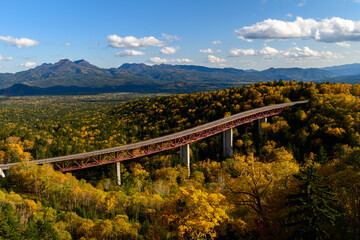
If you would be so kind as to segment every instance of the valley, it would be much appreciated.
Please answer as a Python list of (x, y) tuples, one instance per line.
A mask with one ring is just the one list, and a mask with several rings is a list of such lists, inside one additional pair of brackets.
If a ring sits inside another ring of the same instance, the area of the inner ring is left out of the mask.
[[(138, 239), (167, 238), (193, 238), (197, 236), (220, 239), (225, 237), (251, 239), (255, 236), (271, 238), (274, 234), (288, 240), (300, 229), (304, 229), (304, 236), (313, 230), (314, 225), (295, 224), (305, 216), (295, 212), (301, 209), (309, 220), (322, 214), (325, 218), (318, 221), (319, 227), (334, 239), (352, 238), (357, 234), (359, 218), (353, 210), (357, 205), (359, 133), (359, 85), (276, 81), (215, 91), (165, 96), (122, 94), (106, 94), (91, 96), (51, 96), (10, 97), (1, 99), (0, 163), (23, 162), (11, 168), (8, 177), (1, 179), (1, 202), (7, 206), (0, 215), (2, 234), (12, 238), (29, 237), (36, 233), (56, 239), (105, 238), (110, 239), (129, 238)], [(119, 146), (173, 133), (254, 108), (295, 101), (310, 99), (307, 105), (270, 118), (261, 126), (264, 136), (258, 135), (258, 124), (249, 123), (233, 129), (234, 157), (222, 157), (222, 136), (218, 135), (190, 144), (191, 173), (189, 178), (186, 164), (181, 160), (177, 149), (139, 159), (121, 162), (121, 186), (117, 182), (114, 164), (74, 171), (65, 174), (55, 171), (52, 165), (35, 166), (33, 160)], [(302, 195), (307, 182), (303, 178), (315, 176), (311, 183), (320, 191), (311, 196)], [(328, 205), (318, 205), (314, 202), (306, 208), (297, 204), (297, 200), (306, 201), (308, 197), (324, 200)], [(6, 230), (11, 226), (16, 232)]]

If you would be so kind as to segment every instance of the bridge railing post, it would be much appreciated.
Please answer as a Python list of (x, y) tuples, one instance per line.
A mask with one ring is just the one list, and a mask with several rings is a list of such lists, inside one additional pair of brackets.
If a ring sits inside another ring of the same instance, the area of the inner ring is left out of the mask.
[(223, 132), (223, 157), (232, 157), (233, 155), (233, 131), (234, 130), (230, 129)]
[(265, 117), (266, 118), (258, 119), (258, 131), (260, 138), (262, 136), (264, 132), (263, 131), (261, 127), (262, 122), (263, 123), (267, 123), (267, 118)]
[(0, 168), (0, 177), (3, 177), (4, 178), (9, 175), (9, 170), (8, 169), (4, 169), (4, 170)]
[(121, 167), (120, 162), (116, 162), (115, 165), (116, 172), (117, 178), (117, 183), (120, 187), (121, 183)]
[(180, 158), (185, 161), (186, 164), (188, 169), (188, 178), (190, 178), (190, 172), (191, 174), (190, 169), (190, 146), (189, 144), (185, 144), (187, 145), (180, 146)]

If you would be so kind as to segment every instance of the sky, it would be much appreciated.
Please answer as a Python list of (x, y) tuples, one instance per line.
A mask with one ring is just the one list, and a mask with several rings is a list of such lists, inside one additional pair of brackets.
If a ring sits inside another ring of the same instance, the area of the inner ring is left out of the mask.
[(1, 0), (0, 5), (0, 72), (20, 72), (47, 63), (55, 63), (62, 59), (78, 60), (83, 59), (97, 66), (104, 68), (120, 67), (123, 63), (168, 64), (187, 64), (223, 68), (227, 67), (262, 70), (272, 67), (279, 68), (298, 67), (305, 68), (330, 66), (354, 63), (360, 63), (360, 0), (172, 0), (61, 0), (57, 1), (43, 0)]

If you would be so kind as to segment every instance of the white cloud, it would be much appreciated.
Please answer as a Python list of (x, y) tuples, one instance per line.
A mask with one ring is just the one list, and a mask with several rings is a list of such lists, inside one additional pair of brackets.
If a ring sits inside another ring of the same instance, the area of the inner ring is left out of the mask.
[(200, 49), (199, 52), (202, 53), (213, 53), (215, 52), (211, 49), (209, 48), (207, 49)]
[(206, 61), (210, 63), (222, 63), (226, 62), (226, 60), (222, 58), (219, 58), (213, 55), (208, 55), (207, 59)]
[(280, 51), (276, 49), (271, 47), (265, 46), (264, 48), (258, 51), (259, 50), (249, 49), (231, 49), (230, 52), (229, 57), (244, 56), (262, 56), (265, 58), (272, 58), (278, 55), (279, 55)]
[(153, 57), (148, 60), (152, 63), (160, 64), (162, 63), (166, 64), (164, 63), (189, 63), (193, 62), (193, 60), (187, 59), (165, 59), (157, 57)]
[(149, 37), (137, 38), (133, 36), (120, 37), (116, 35), (109, 35), (107, 38), (108, 41), (110, 46), (114, 48), (146, 48), (150, 46), (155, 46), (160, 47), (164, 45), (164, 42), (161, 41), (152, 36)]
[(32, 67), (36, 66), (36, 62), (26, 62), (19, 65), (22, 67)]
[(290, 13), (288, 13), (287, 15), (286, 13), (286, 17), (291, 18), (294, 16)]
[(336, 44), (341, 47), (349, 48), (351, 45), (349, 43), (343, 42), (337, 42)]
[(117, 57), (121, 57), (136, 56), (146, 55), (146, 53), (139, 51), (126, 49), (126, 50), (119, 52), (115, 54)]
[(360, 21), (355, 21), (338, 18), (332, 18), (330, 19), (323, 19), (318, 25), (320, 26), (316, 30), (315, 35), (315, 39), (319, 41), (327, 42), (331, 42), (354, 41), (360, 41)]
[(13, 60), (13, 57), (3, 57), (0, 53), (0, 60), (3, 61), (9, 61)]
[(230, 51), (230, 55), (229, 55), (230, 57), (243, 56), (250, 56), (257, 55), (258, 53), (257, 51), (251, 48), (252, 49), (231, 49)]
[(0, 40), (5, 41), (11, 44), (16, 46), (17, 48), (28, 47), (39, 45), (39, 43), (38, 41), (27, 38), (16, 38), (9, 36), (0, 36)]
[(271, 47), (265, 46), (262, 50), (246, 49), (231, 49), (230, 52), (229, 57), (250, 56), (261, 56), (267, 59), (272, 58), (312, 58), (321, 59), (319, 58), (328, 59), (335, 59), (342, 58), (342, 55), (338, 54), (328, 51), (319, 51), (313, 50), (308, 47), (301, 48), (297, 47), (292, 48), (287, 50), (279, 50)]
[(282, 51), (281, 54), (286, 57), (291, 58), (320, 58), (333, 59), (337, 59), (343, 57), (339, 54), (338, 54), (328, 51), (321, 51), (321, 52), (313, 50), (308, 47), (301, 48), (295, 47), (287, 51)]
[(313, 39), (318, 41), (330, 43), (348, 41), (360, 41), (360, 21), (355, 21), (334, 17), (330, 19), (322, 19), (320, 22), (313, 19), (304, 19), (298, 16), (295, 21), (285, 21), (272, 19), (268, 19), (262, 22), (259, 22), (251, 26), (241, 28), (234, 31), (238, 34), (238, 38), (245, 40), (262, 39), (266, 40), (273, 39), (290, 39), (294, 38), (301, 39)]
[(162, 54), (166, 54), (167, 55), (176, 53), (178, 51), (179, 47), (173, 47), (169, 46), (171, 47), (165, 47), (160, 50), (160, 51)]
[(67, 42), (62, 45), (66, 46), (73, 46), (73, 44), (68, 42)]
[(167, 40), (171, 42), (175, 40), (179, 41), (180, 39), (181, 41), (181, 38), (177, 36), (173, 35), (169, 35), (169, 34), (162, 33), (162, 36)]
[(212, 44), (215, 45), (221, 44), (223, 43), (219, 40), (215, 40), (217, 41), (212, 41)]
[(209, 54), (218, 53), (222, 51), (220, 50), (214, 50), (209, 48), (207, 49), (200, 49), (199, 51), (200, 53), (204, 53), (208, 54), (211, 53)]
[(267, 47), (265, 47), (259, 51), (260, 56), (261, 55), (270, 57), (271, 56), (275, 56), (279, 54), (280, 52), (280, 51), (274, 48), (266, 46)]
[(306, 0), (301, 0), (299, 4), (297, 5), (300, 7), (302, 7), (306, 5)]

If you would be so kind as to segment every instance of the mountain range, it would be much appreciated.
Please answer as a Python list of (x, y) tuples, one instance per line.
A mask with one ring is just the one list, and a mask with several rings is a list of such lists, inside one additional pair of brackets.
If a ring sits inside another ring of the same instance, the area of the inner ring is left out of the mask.
[(323, 68), (310, 68), (306, 69), (298, 68), (271, 68), (263, 71), (249, 70), (244, 70), (232, 68), (210, 68), (201, 66), (189, 65), (172, 65), (162, 64), (158, 65), (134, 64), (127, 63), (117, 68), (100, 68), (84, 60), (72, 61), (64, 59), (56, 63), (52, 64), (45, 63), (32, 69), (15, 73), (0, 73), (0, 95), (36, 95), (59, 94), (93, 94), (107, 92), (160, 92), (179, 93), (214, 90), (253, 83), (282, 79), (283, 80), (308, 81), (321, 82), (325, 81), (332, 82), (336, 82), (357, 83), (360, 79), (360, 65), (359, 63)]

